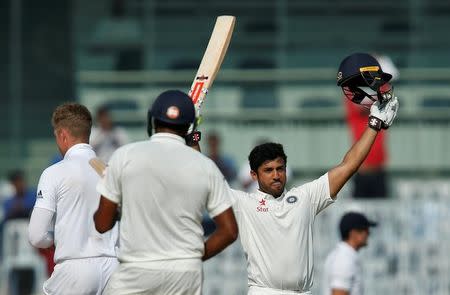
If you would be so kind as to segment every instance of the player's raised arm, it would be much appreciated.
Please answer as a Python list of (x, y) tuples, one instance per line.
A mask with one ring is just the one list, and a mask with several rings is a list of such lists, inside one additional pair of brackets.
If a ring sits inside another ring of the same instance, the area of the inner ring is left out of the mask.
[[(375, 140), (378, 133), (383, 129), (388, 129), (393, 122), (396, 116), (398, 108), (398, 101), (396, 97), (393, 97), (392, 87), (388, 82), (392, 76), (383, 72), (379, 64), (372, 56), (362, 53), (357, 53), (349, 56), (343, 60), (339, 68), (337, 80), (337, 84), (342, 87), (345, 96), (353, 102), (364, 107), (370, 108), (370, 114), (368, 120), (368, 127), (357, 142), (354, 144), (346, 154), (342, 162), (328, 172), (330, 191), (330, 195), (334, 198), (348, 180), (359, 168), (367, 156)], [(371, 90), (373, 94), (368, 94)]]

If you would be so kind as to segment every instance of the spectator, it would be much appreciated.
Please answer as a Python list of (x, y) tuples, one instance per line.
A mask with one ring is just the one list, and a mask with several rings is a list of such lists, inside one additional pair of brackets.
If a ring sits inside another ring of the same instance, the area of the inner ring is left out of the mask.
[[(14, 187), (10, 181), (6, 179), (1, 179), (0, 182), (0, 203), (3, 204), (5, 200), (15, 194), (15, 190)], [(3, 214), (4, 214), (3, 210), (3, 206), (1, 206), (0, 209), (0, 220), (3, 220)], [(0, 239), (1, 241), (1, 236)]]
[(14, 193), (11, 197), (4, 201), (3, 205), (4, 215), (4, 220), (6, 220), (21, 218), (29, 218), (35, 202), (36, 198), (34, 191), (28, 188), (26, 182), (23, 170), (16, 170), (9, 173), (8, 179), (12, 184), (14, 188)]
[(96, 114), (96, 118), (97, 126), (92, 128), (90, 139), (90, 144), (93, 148), (99, 158), (103, 160), (104, 162), (108, 162), (113, 152), (119, 147), (129, 142), (128, 136), (123, 128), (114, 125), (110, 112), (107, 106), (102, 106), (97, 110)]
[[(385, 167), (387, 162), (388, 156), (386, 145), (386, 132), (380, 131), (366, 159), (357, 172), (352, 178), (353, 182), (353, 190), (352, 195), (356, 198), (373, 198), (378, 197), (383, 198), (387, 197), (388, 191)], [(352, 140), (354, 143), (360, 138), (367, 126), (367, 117), (369, 113), (369, 110), (346, 99), (345, 104), (347, 112), (346, 119), (351, 132)]]
[(217, 166), (224, 176), (228, 183), (234, 182), (237, 174), (236, 167), (234, 160), (230, 157), (221, 153), (220, 149), (221, 143), (221, 139), (218, 133), (214, 132), (210, 132), (207, 138), (208, 150), (208, 156)]
[[(4, 217), (1, 228), (0, 234), (3, 235), (3, 231), (4, 223), (10, 220), (17, 219), (28, 219), (31, 214), (36, 198), (34, 190), (28, 188), (23, 170), (14, 170), (9, 173), (8, 178), (9, 182), (13, 185), (13, 194), (3, 202)], [(18, 294), (22, 295), (31, 294), (34, 281), (34, 277), (33, 270), (29, 268), (21, 268), (19, 269), (14, 269), (8, 274), (10, 282), (10, 292), (15, 295)]]
[(367, 245), (368, 238), (370, 233), (369, 228), (377, 225), (376, 223), (369, 220), (362, 214), (354, 212), (349, 212), (342, 217), (339, 225), (340, 233), (342, 240), (331, 252), (326, 259), (325, 264), (323, 282), (324, 290), (323, 295), (363, 295), (363, 283), (361, 263), (358, 254), (359, 250)]

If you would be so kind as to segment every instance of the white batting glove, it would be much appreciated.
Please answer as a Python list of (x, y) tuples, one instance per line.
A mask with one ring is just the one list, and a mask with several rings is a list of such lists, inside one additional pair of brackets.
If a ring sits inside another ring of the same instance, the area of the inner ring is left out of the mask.
[(369, 120), (368, 124), (370, 128), (375, 129), (373, 130), (379, 131), (383, 128), (384, 129), (388, 129), (392, 124), (397, 114), (398, 108), (399, 103), (397, 97), (396, 97), (382, 104), (378, 101), (377, 101), (371, 106)]

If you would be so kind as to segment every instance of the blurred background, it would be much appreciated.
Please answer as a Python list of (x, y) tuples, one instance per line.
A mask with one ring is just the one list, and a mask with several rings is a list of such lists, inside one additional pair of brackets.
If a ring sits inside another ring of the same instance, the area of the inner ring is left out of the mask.
[[(348, 105), (336, 83), (337, 68), (344, 57), (355, 52), (368, 52), (377, 57), (385, 71), (394, 74), (395, 92), (400, 102), (400, 111), (392, 128), (382, 136), (368, 161), (341, 193), (339, 201), (317, 217), (315, 248), (315, 294), (320, 294), (320, 281), (325, 257), (339, 239), (337, 229), (339, 217), (347, 210), (359, 210), (381, 223), (372, 233), (368, 247), (361, 251), (367, 294), (450, 295), (450, 227), (447, 222), (450, 215), (450, 39), (446, 30), (450, 25), (450, 2), (446, 0), (342, 1), (320, 0), (95, 0), (56, 1), (0, 0), (0, 100), (0, 188), (2, 231), (1, 246), (0, 294), (39, 294), (42, 283), (51, 272), (51, 253), (38, 253), (27, 244), (26, 228), (40, 172), (59, 159), (50, 122), (52, 110), (60, 103), (73, 100), (86, 104), (96, 119), (96, 133), (102, 136), (91, 141), (105, 160), (114, 148), (127, 142), (146, 139), (145, 123), (147, 110), (153, 100), (161, 91), (172, 88), (188, 91), (206, 47), (216, 16), (228, 14), (237, 16), (236, 27), (224, 62), (204, 105), (202, 150), (215, 161), (233, 187), (248, 190), (253, 189), (248, 174), (247, 154), (256, 143), (269, 140), (283, 143), (288, 157), (289, 187), (318, 177), (340, 161), (358, 134), (358, 119), (365, 111)], [(218, 257), (205, 264), (205, 294), (246, 294), (246, 263), (238, 242)], [(381, 181), (369, 182), (374, 187), (363, 192), (357, 188), (374, 174)], [(205, 219), (207, 231), (211, 224)]]

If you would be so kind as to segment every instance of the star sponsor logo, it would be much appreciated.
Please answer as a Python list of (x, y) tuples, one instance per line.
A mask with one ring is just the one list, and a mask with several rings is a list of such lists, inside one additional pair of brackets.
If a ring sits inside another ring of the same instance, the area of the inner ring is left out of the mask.
[(263, 197), (260, 201), (259, 199), (259, 204), (256, 208), (256, 211), (259, 212), (268, 212), (268, 208), (266, 206), (266, 201)]

